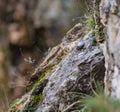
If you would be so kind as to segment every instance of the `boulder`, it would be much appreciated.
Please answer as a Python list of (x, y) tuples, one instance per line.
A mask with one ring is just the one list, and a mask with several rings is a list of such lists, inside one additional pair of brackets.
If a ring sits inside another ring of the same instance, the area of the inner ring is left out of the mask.
[[(83, 28), (82, 24), (78, 23), (71, 31), (69, 31), (66, 36), (67, 37), (65, 41), (64, 41), (60, 44), (52, 49), (48, 54), (43, 62), (39, 66), (33, 74), (27, 88), (27, 92), (12, 108), (11, 112), (14, 110), (19, 110), (23, 112), (25, 112), (29, 110), (33, 110), (36, 112), (55, 112), (60, 111), (64, 112), (66, 109), (68, 107), (74, 102), (78, 100), (78, 99), (72, 97), (76, 96), (80, 96), (80, 94), (92, 94), (93, 92), (94, 87), (93, 82), (98, 82), (102, 85), (103, 85), (104, 73), (105, 73), (104, 60), (104, 56), (103, 56), (101, 48), (99, 47), (97, 43), (94, 43), (94, 37), (92, 29), (89, 33), (85, 35), (80, 37), (79, 34), (82, 30)], [(70, 36), (72, 36), (72, 39), (70, 39)], [(69, 111), (73, 109), (71, 109), (66, 110)]]

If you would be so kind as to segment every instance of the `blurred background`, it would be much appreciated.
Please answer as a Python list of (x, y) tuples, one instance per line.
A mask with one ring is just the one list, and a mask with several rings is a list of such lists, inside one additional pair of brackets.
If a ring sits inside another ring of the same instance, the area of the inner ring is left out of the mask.
[(14, 99), (21, 96), (25, 92), (25, 88), (30, 76), (36, 67), (41, 61), (45, 56), (45, 52), (47, 52), (49, 48), (50, 48), (60, 43), (66, 32), (73, 26), (77, 23), (83, 20), (81, 19), (84, 14), (86, 10), (86, 1), (88, 0), (0, 0), (0, 112), (5, 112), (5, 111), (8, 107), (10, 102)]

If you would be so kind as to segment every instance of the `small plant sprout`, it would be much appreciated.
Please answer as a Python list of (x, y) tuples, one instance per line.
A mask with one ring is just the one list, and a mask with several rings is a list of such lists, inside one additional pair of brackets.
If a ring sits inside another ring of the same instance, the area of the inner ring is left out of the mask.
[(118, 15), (119, 10), (117, 6), (116, 6), (111, 9), (111, 13), (116, 15), (117, 13)]
[(35, 62), (36, 61), (29, 56), (28, 58), (24, 58), (24, 61), (30, 64), (34, 64)]

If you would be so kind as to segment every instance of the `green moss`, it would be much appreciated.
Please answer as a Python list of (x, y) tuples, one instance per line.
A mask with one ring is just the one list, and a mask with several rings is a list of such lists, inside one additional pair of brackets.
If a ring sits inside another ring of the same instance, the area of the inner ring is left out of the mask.
[(35, 108), (32, 107), (28, 105), (26, 105), (24, 109), (23, 108), (22, 112), (35, 112)]
[(45, 73), (51, 70), (52, 70), (53, 66), (54, 65), (50, 65), (42, 69), (39, 73), (39, 76), (37, 81), (36, 79), (35, 86), (36, 84), (36, 83), (40, 82), (43, 78), (45, 75)]
[(103, 33), (103, 29), (101, 28), (99, 28), (95, 30), (96, 34), (100, 36), (101, 36), (105, 33)]
[(94, 34), (95, 38), (93, 39), (93, 43), (100, 42), (100, 43), (104, 42), (105, 38), (104, 37), (103, 27), (102, 29), (100, 26), (94, 30)]
[(43, 97), (43, 95), (41, 94), (37, 95), (35, 95), (31, 96), (30, 101), (34, 102), (42, 99)]
[(88, 28), (91, 29), (95, 26), (95, 23), (94, 18), (92, 13), (90, 14), (86, 17), (86, 18), (85, 22)]
[(32, 95), (30, 98), (30, 102), (29, 103), (25, 105), (24, 110), (21, 112), (35, 112), (36, 108), (37, 108), (38, 102), (40, 102), (41, 99), (42, 101), (43, 96), (41, 92), (39, 95)]
[(119, 10), (117, 6), (115, 8), (114, 6), (111, 10), (111, 13), (116, 15), (117, 13), (118, 15)]
[(12, 110), (12, 112), (21, 112), (18, 110)]
[(20, 101), (20, 99), (18, 98), (14, 100), (10, 103), (10, 107), (13, 107), (16, 103)]
[(40, 71), (38, 75), (38, 77), (34, 82), (33, 80), (32, 85), (31, 83), (27, 89), (28, 92), (30, 90), (37, 85), (44, 77), (46, 73), (47, 72), (51, 70), (52, 70), (52, 69), (54, 65), (49, 65), (47, 66)]
[[(39, 102), (42, 101), (43, 96), (41, 92), (39, 95), (32, 95), (30, 98), (30, 102), (27, 104), (26, 105), (23, 111), (23, 112), (27, 112), (25, 111), (30, 112), (35, 112), (36, 109)], [(44, 68), (39, 72), (37, 80), (35, 80), (29, 88), (29, 90), (30, 90), (36, 86), (44, 77), (48, 71), (52, 70), (53, 66), (54, 65), (49, 65)]]

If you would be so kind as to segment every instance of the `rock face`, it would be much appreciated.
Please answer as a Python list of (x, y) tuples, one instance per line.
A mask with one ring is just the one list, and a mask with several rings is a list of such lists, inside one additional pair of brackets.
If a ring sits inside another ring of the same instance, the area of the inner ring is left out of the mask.
[[(54, 46), (60, 42), (62, 37), (69, 28), (74, 24), (75, 24), (76, 20), (78, 20), (81, 18), (76, 18), (83, 14), (86, 9), (86, 6), (84, 0), (50, 0), (0, 0), (0, 12), (1, 10), (0, 17), (0, 95), (0, 99), (3, 99), (4, 94), (3, 92), (3, 88), (6, 88), (5, 91), (7, 97), (7, 101), (5, 98), (3, 102), (6, 102), (10, 102), (17, 97), (20, 97), (25, 91), (25, 87), (28, 80), (34, 70), (43, 57), (48, 48)], [(8, 103), (5, 103), (5, 110), (1, 109), (2, 105), (1, 100), (0, 101), (0, 110), (6, 111), (8, 107)], [(72, 19), (75, 19), (75, 21), (72, 21)], [(78, 9), (82, 8), (82, 10)]]
[[(95, 24), (91, 31), (85, 35), (83, 32), (84, 28), (83, 24), (78, 24), (67, 33), (63, 42), (51, 50), (46, 57), (33, 74), (31, 78), (30, 82), (27, 88), (27, 92), (16, 104), (12, 106), (10, 111), (12, 112), (16, 110), (24, 112), (28, 111), (43, 112), (59, 112), (57, 111), (65, 112), (69, 112), (73, 109), (68, 107), (80, 98), (77, 97), (83, 94), (91, 94), (94, 89), (93, 81), (97, 81), (103, 85), (103, 80), (104, 78), (105, 93), (110, 96), (114, 96), (120, 99), (120, 62), (119, 64), (120, 49), (119, 45), (120, 45), (120, 0), (101, 0), (100, 6), (100, 10), (95, 11), (97, 14), (100, 11), (100, 17), (101, 23)], [(98, 44), (94, 42), (95, 36), (95, 31), (99, 34), (101, 30), (96, 31), (98, 27), (103, 28), (105, 34), (106, 40), (103, 44), (102, 51)], [(97, 17), (94, 12), (95, 20)], [(104, 65), (104, 56), (105, 58), (105, 68)], [(104, 71), (106, 67), (106, 72)], [(99, 19), (99, 13), (98, 17)], [(79, 109), (79, 107), (76, 108)], [(105, 79), (104, 77), (105, 74)], [(74, 106), (76, 105), (71, 105)]]
[(102, 0), (100, 9), (101, 13), (101, 20), (105, 26), (106, 30), (105, 35), (106, 33), (106, 40), (104, 49), (105, 63), (106, 70), (105, 81), (105, 92), (107, 95), (114, 96), (118, 98), (120, 98), (120, 87), (119, 89), (120, 83), (120, 52), (120, 46), (119, 48), (120, 42), (120, 1), (118, 0), (109, 0), (111, 1), (106, 0)]
[[(84, 36), (80, 36), (82, 29), (83, 31), (83, 27), (81, 24), (77, 24), (74, 28), (67, 33), (66, 40), (64, 41), (59, 45), (55, 47), (50, 51), (45, 59), (41, 64), (36, 70), (32, 76), (30, 83), (28, 87), (28, 93), (21, 98), (16, 104), (12, 106), (11, 111), (15, 110), (19, 110), (23, 112), (25, 112), (29, 110), (37, 112), (50, 112), (65, 111), (67, 110), (65, 110), (69, 105), (78, 100), (78, 99), (72, 97), (76, 96), (80, 96), (80, 94), (91, 94), (92, 92), (92, 88), (94, 88), (93, 83), (94, 81), (99, 82), (103, 85), (103, 80), (105, 71), (104, 64), (104, 58), (102, 52), (97, 43), (94, 43), (94, 40), (93, 31), (91, 31), (87, 34)], [(67, 111), (71, 111), (73, 109), (69, 110), (69, 108)]]
[[(43, 91), (43, 99), (42, 103), (38, 108), (36, 112), (49, 112), (50, 110), (54, 110), (54, 112), (56, 108), (61, 111), (64, 109), (73, 102), (71, 96), (74, 95), (70, 93), (75, 92), (80, 92), (88, 94), (90, 92), (92, 80), (90, 80), (90, 76), (92, 79), (95, 75), (95, 80), (102, 80), (102, 79), (104, 75), (103, 59), (104, 59), (100, 50), (97, 46), (93, 46), (91, 45), (92, 39), (93, 37), (91, 31), (89, 34), (84, 37), (84, 39), (78, 39), (77, 42), (80, 46), (74, 46), (72, 51), (65, 56), (65, 57), (48, 75), (48, 82)], [(84, 44), (80, 44), (78, 43), (82, 43)], [(94, 72), (98, 71), (97, 72), (97, 73)], [(77, 49), (75, 48), (78, 47)], [(101, 74), (100, 72), (101, 70)]]
[[(4, 99), (0, 101), (0, 110), (6, 111), (8, 107), (8, 103), (9, 103), (14, 99), (21, 96), (25, 91), (26, 84), (29, 78), (36, 67), (41, 61), (41, 59), (45, 56), (44, 54), (47, 50), (47, 49), (52, 47), (61, 42), (61, 40), (67, 30), (80, 19), (79, 16), (84, 14), (86, 7), (84, 0), (79, 0), (81, 1), (75, 0), (21, 0), (0, 0), (0, 99)], [(5, 88), (5, 90), (3, 93), (3, 88)], [(7, 95), (7, 99), (6, 101), (6, 97)], [(6, 95), (4, 93), (5, 91)], [(4, 105), (6, 106), (1, 106)]]

